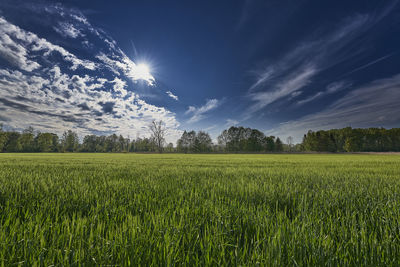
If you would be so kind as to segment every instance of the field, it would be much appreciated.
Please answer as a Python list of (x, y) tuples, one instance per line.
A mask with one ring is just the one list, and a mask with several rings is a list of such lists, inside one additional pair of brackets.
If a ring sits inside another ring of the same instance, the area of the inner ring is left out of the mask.
[(252, 266), (256, 265), (295, 266), (400, 266), (400, 155), (244, 155), (114, 154), (0, 154), (0, 265), (43, 265), (140, 265), (144, 266), (173, 265)]

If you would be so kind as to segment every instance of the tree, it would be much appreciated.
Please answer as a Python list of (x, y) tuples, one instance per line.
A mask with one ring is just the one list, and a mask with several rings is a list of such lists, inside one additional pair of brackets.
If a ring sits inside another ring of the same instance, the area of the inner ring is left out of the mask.
[(174, 151), (173, 143), (169, 143), (166, 147), (165, 151), (169, 153), (175, 152)]
[(194, 152), (210, 152), (212, 147), (212, 140), (209, 134), (203, 131), (200, 131), (196, 134), (195, 138), (194, 147)]
[(184, 131), (180, 139), (178, 139), (177, 144), (177, 148), (178, 152), (183, 152), (185, 153), (192, 152), (196, 153), (201, 152), (210, 152), (212, 149), (212, 142), (211, 138), (209, 134), (203, 131), (199, 131), (197, 134), (195, 131), (189, 131), (191, 132)]
[(280, 152), (284, 151), (283, 150), (283, 144), (279, 137), (278, 137), (275, 142), (275, 151)]
[(35, 149), (35, 140), (34, 130), (32, 127), (28, 127), (28, 128), (24, 130), (20, 137), (20, 142), (22, 150), (22, 151), (27, 152), (33, 152)]
[(187, 131), (185, 130), (182, 134), (181, 139), (180, 137), (177, 141), (177, 151), (180, 152), (187, 153), (188, 151), (188, 146), (187, 135)]
[(187, 153), (189, 150), (189, 139), (187, 131), (185, 130), (182, 135), (180, 139), (177, 140), (177, 148), (178, 152), (182, 152)]
[(71, 130), (67, 130), (69, 131), (64, 132), (62, 139), (62, 147), (63, 151), (72, 152), (77, 151), (79, 146), (79, 139), (77, 133), (76, 133)]
[(223, 131), (217, 138), (218, 144), (224, 151), (226, 148), (226, 146), (228, 142), (228, 132), (227, 130), (223, 130)]
[(0, 152), (2, 152), (4, 148), (7, 141), (7, 133), (3, 131), (3, 124), (0, 123)]
[(120, 146), (120, 152), (127, 152), (129, 148), (128, 147), (126, 140), (121, 134), (118, 138), (119, 148)]
[(7, 137), (7, 140), (5, 144), (5, 152), (20, 152), (22, 149), (22, 147), (20, 143), (20, 138), (21, 134), (18, 132), (8, 132), (6, 133)]
[(133, 140), (133, 151), (138, 152), (146, 152), (155, 151), (155, 142), (148, 138), (141, 139), (139, 136), (134, 142)]
[(263, 150), (263, 146), (264, 138), (265, 137), (263, 133), (256, 129), (250, 129), (249, 132), (248, 136), (245, 143), (244, 151), (257, 152), (261, 151)]
[(354, 137), (350, 137), (346, 138), (345, 142), (345, 146), (344, 147), (345, 151), (350, 152), (355, 152), (360, 151), (360, 147), (361, 148), (359, 140), (356, 137), (352, 136)]
[(268, 136), (270, 137), (265, 137), (264, 140), (265, 151), (270, 152), (276, 151), (275, 150), (275, 137), (273, 136)]
[(154, 120), (153, 120), (149, 127), (149, 128), (151, 132), (151, 137), (153, 140), (159, 153), (162, 153), (164, 144), (165, 142), (165, 137), (166, 129), (164, 125), (162, 120), (161, 120), (157, 122)]
[(116, 134), (112, 134), (112, 135), (106, 137), (105, 144), (105, 152), (120, 152), (120, 149), (118, 141), (118, 136)]
[(42, 152), (53, 152), (57, 151), (58, 140), (58, 136), (54, 134), (50, 133), (38, 133), (37, 137), (35, 139), (36, 143), (37, 151)]
[(252, 129), (248, 128), (240, 127), (236, 127), (232, 126), (227, 130), (223, 131), (223, 132), (218, 138), (219, 142), (222, 143), (224, 142), (226, 147), (226, 151), (234, 151), (236, 152), (241, 151), (246, 151), (247, 147), (248, 140), (251, 134)]
[(82, 147), (82, 151), (85, 152), (98, 152), (100, 151), (96, 151), (97, 141), (97, 136), (95, 135), (86, 135), (83, 139)]
[(288, 147), (290, 152), (292, 152), (293, 144), (293, 138), (292, 136), (288, 136), (290, 137), (286, 137), (288, 138), (286, 139)]

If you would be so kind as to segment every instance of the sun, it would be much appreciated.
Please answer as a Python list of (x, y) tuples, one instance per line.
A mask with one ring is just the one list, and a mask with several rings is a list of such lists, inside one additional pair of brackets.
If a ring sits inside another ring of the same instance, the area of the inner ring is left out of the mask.
[(135, 80), (143, 80), (151, 84), (154, 82), (154, 77), (151, 75), (150, 70), (151, 72), (149, 65), (146, 63), (142, 62), (137, 64), (134, 69), (134, 76)]
[(150, 69), (148, 65), (149, 64), (143, 63), (139, 63), (137, 66), (136, 71), (138, 76), (146, 77), (147, 76), (150, 74)]
[(133, 61), (127, 60), (126, 59), (126, 64), (127, 68), (126, 71), (126, 75), (130, 78), (131, 78), (134, 83), (139, 82), (144, 82), (148, 84), (146, 85), (153, 86), (154, 86), (155, 82), (154, 78), (150, 72), (152, 71), (148, 64), (146, 62), (142, 62), (134, 63)]

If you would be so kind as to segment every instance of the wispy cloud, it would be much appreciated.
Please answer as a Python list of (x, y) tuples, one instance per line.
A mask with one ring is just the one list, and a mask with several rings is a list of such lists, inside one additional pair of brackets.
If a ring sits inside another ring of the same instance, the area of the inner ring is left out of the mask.
[(298, 105), (302, 105), (315, 100), (321, 97), (338, 92), (339, 91), (347, 89), (353, 85), (349, 82), (343, 81), (338, 81), (340, 82), (335, 82), (328, 85), (324, 91), (320, 91), (304, 99), (302, 99), (298, 101), (297, 102)]
[(251, 12), (253, 4), (254, 4), (254, 0), (245, 0), (243, 5), (240, 17), (238, 22), (235, 29), (240, 30), (247, 21)]
[(297, 104), (300, 105), (301, 105), (311, 102), (316, 99), (322, 96), (323, 94), (324, 96), (324, 92), (317, 92), (317, 93), (304, 99), (298, 101)]
[(227, 119), (225, 125), (225, 127), (235, 126), (239, 124), (239, 121), (232, 119)]
[(204, 131), (207, 132), (215, 129), (219, 126), (217, 125), (212, 125), (206, 128), (204, 128)]
[(291, 98), (294, 98), (302, 94), (303, 92), (299, 90), (300, 91), (295, 91), (291, 94)]
[[(309, 36), (299, 43), (290, 51), (280, 58), (274, 63), (267, 65), (264, 68), (254, 71), (256, 78), (255, 82), (250, 86), (247, 95), (252, 103), (245, 113), (246, 118), (250, 117), (256, 112), (279, 100), (291, 100), (297, 92), (304, 92), (311, 87), (314, 80), (319, 73), (346, 61), (359, 54), (363, 51), (363, 46), (356, 49), (352, 46), (353, 42), (359, 38), (386, 16), (395, 5), (389, 5), (387, 8), (375, 14), (357, 14), (341, 21), (335, 29), (328, 31), (324, 34), (316, 34)], [(326, 93), (318, 92), (301, 103), (309, 102), (321, 96)], [(377, 61), (385, 59), (385, 56)], [(371, 62), (372, 65), (377, 62)]]
[(174, 95), (171, 91), (167, 91), (166, 94), (171, 98), (177, 101), (179, 100), (178, 96)]
[(256, 103), (250, 107), (249, 112), (253, 113), (263, 108), (277, 100), (283, 97), (291, 94), (309, 84), (310, 80), (317, 71), (317, 69), (313, 66), (307, 66), (300, 69), (296, 72), (275, 84), (275, 90), (271, 91), (267, 91), (255, 92), (250, 93), (250, 98), (254, 101), (256, 101)]
[(206, 113), (217, 108), (219, 106), (220, 102), (219, 100), (215, 99), (211, 99), (207, 101), (206, 104), (200, 107), (189, 106), (188, 110), (184, 113), (188, 115), (190, 114), (192, 115), (190, 119), (189, 118), (188, 123), (193, 123), (201, 120), (205, 118), (205, 113)]
[(399, 90), (400, 86), (400, 73), (390, 78), (376, 80), (364, 86), (358, 88), (354, 90), (335, 102), (323, 111), (284, 123), (267, 133), (285, 137), (290, 135), (296, 137), (296, 141), (301, 141), (301, 136), (309, 130), (314, 130), (340, 128), (349, 126), (354, 127), (392, 127), (400, 121), (400, 94)]
[(356, 68), (353, 70), (347, 73), (342, 76), (341, 77), (349, 75), (358, 71), (362, 70), (380, 62), (396, 54), (397, 53), (391, 53), (389, 54), (384, 56), (376, 59), (372, 61), (368, 62), (368, 63)]

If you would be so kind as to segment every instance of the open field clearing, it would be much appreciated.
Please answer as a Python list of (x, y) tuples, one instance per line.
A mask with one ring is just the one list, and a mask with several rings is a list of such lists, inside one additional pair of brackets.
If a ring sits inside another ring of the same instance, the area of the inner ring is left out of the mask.
[(5, 267), (14, 264), (27, 265), (125, 265), (132, 264), (145, 266), (170, 265), (244, 265), (308, 266), (312, 265), (343, 266), (349, 265), (400, 266), (400, 155), (219, 155), (145, 154), (0, 154), (0, 264)]

